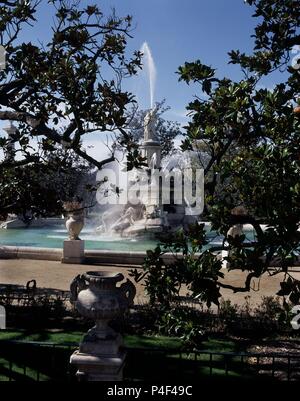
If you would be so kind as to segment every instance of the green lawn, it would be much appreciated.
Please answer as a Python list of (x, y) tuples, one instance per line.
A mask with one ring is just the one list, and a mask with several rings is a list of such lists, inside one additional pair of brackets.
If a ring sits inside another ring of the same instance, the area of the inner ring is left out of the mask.
[[(127, 335), (124, 339), (125, 345), (128, 349), (127, 363), (124, 372), (124, 376), (131, 379), (140, 380), (150, 379), (155, 380), (189, 380), (197, 378), (209, 378), (211, 374), (216, 378), (234, 379), (239, 378), (251, 378), (251, 372), (241, 372), (241, 363), (239, 358), (232, 356), (228, 358), (222, 355), (213, 355), (203, 354), (195, 356), (195, 354), (182, 351), (182, 343), (180, 338), (159, 336), (143, 336)], [(22, 330), (6, 330), (0, 332), (0, 340), (16, 340), (18, 343), (9, 344), (0, 342), (0, 381), (11, 379), (24, 381), (43, 380), (59, 380), (64, 381), (68, 378), (66, 374), (70, 368), (69, 363), (69, 358), (84, 333), (77, 331), (71, 331), (49, 330), (38, 332)], [(217, 352), (236, 352), (236, 343), (226, 339), (210, 339), (202, 343), (202, 349)], [(34, 342), (43, 343), (37, 346)], [(34, 343), (28, 345), (28, 340)], [(56, 344), (54, 346), (48, 345), (48, 343)], [(74, 377), (74, 371), (71, 376)]]
[[(39, 342), (47, 342), (59, 344), (70, 344), (79, 343), (84, 333), (77, 331), (49, 330), (34, 332), (36, 331), (20, 330), (0, 330), (0, 340), (36, 341)], [(176, 350), (180, 349), (182, 345), (181, 339), (177, 337), (155, 336), (126, 335), (124, 338), (125, 347), (136, 348), (150, 348)], [(224, 339), (212, 339), (205, 340), (202, 344), (202, 349), (219, 352), (234, 352), (236, 349), (236, 343), (230, 340)]]
[[(48, 342), (58, 344), (78, 344), (83, 336), (83, 333), (78, 331), (72, 331), (72, 332), (56, 330), (47, 330), (38, 332), (22, 330), (2, 330), (0, 333), (0, 340), (36, 341), (39, 342)], [(124, 337), (124, 342), (126, 347), (143, 348), (179, 349), (181, 347), (182, 343), (180, 339), (175, 337), (153, 336), (142, 336), (128, 335)]]

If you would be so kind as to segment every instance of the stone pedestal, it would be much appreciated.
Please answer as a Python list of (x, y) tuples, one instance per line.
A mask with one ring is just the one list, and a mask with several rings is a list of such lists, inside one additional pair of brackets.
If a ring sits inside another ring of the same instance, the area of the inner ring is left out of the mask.
[(63, 248), (63, 252), (62, 263), (70, 263), (79, 264), (83, 262), (84, 260), (84, 240), (64, 240)]
[(154, 140), (146, 140), (148, 141), (144, 141), (141, 147), (143, 151), (143, 156), (147, 158), (147, 163), (150, 168), (151, 166), (151, 161), (154, 154), (156, 155), (156, 166), (152, 166), (152, 168), (158, 168), (160, 167), (161, 159), (161, 146), (159, 142)]
[(125, 360), (126, 353), (122, 351), (115, 355), (104, 355), (86, 354), (79, 351), (75, 351), (71, 356), (70, 363), (74, 365), (78, 368), (76, 375), (79, 381), (122, 381), (123, 375), (123, 371)]

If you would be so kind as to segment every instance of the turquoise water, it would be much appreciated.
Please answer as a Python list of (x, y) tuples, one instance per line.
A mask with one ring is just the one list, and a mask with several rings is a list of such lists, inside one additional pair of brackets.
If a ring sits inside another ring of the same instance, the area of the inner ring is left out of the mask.
[[(40, 228), (4, 229), (0, 230), (0, 245), (21, 246), (41, 247), (50, 248), (63, 248), (63, 241), (68, 238), (67, 229), (63, 226), (44, 227)], [(80, 234), (81, 239), (85, 240), (85, 245), (86, 249), (105, 250), (132, 251), (144, 251), (154, 247), (157, 241), (146, 239), (138, 239), (114, 238), (112, 237), (99, 235), (95, 230), (86, 228)]]
[[(57, 226), (38, 228), (6, 229), (0, 229), (0, 245), (22, 246), (53, 248), (63, 248), (63, 241), (68, 238), (67, 231), (63, 224), (62, 226)], [(144, 238), (135, 239), (123, 238), (101, 235), (91, 228), (84, 228), (80, 235), (81, 239), (85, 240), (85, 249), (124, 251), (144, 251), (148, 249), (153, 249), (156, 245), (158, 241)], [(214, 232), (209, 232), (210, 241), (210, 245), (220, 245), (222, 241), (222, 237), (214, 235)], [(248, 238), (248, 240), (254, 239), (252, 234), (252, 238)]]

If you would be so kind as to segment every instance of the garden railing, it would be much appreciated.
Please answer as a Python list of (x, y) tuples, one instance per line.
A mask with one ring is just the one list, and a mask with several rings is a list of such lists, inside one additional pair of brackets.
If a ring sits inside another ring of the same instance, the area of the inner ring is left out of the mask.
[[(291, 381), (300, 380), (300, 354), (267, 353), (223, 352), (202, 350), (190, 352), (180, 351), (172, 349), (136, 348), (127, 348), (127, 360), (124, 372), (124, 380), (129, 381), (135, 380), (170, 381), (208, 380), (215, 379), (224, 380), (278, 380)], [(0, 340), (0, 381), (76, 381), (74, 368), (69, 364), (70, 355), (77, 348), (77, 344), (60, 344), (44, 342), (32, 342), (16, 340)]]

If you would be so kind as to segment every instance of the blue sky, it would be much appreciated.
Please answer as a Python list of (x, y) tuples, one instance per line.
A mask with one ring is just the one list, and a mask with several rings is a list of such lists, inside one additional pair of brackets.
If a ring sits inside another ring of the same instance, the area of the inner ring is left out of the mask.
[[(253, 8), (245, 4), (243, 0), (105, 0), (81, 0), (82, 5), (95, 3), (107, 14), (114, 7), (118, 16), (132, 15), (134, 28), (132, 33), (133, 37), (128, 44), (128, 56), (134, 50), (140, 49), (145, 40), (150, 46), (156, 67), (157, 73), (155, 96), (155, 101), (160, 101), (165, 98), (171, 110), (166, 114), (166, 118), (176, 120), (183, 124), (187, 119), (185, 115), (185, 108), (194, 95), (199, 93), (199, 86), (189, 86), (182, 82), (178, 82), (176, 71), (185, 61), (193, 61), (197, 59), (217, 69), (218, 76), (226, 76), (238, 80), (243, 76), (237, 66), (229, 65), (227, 52), (233, 49), (239, 49), (246, 52), (251, 52), (253, 47), (253, 40), (251, 36), (257, 23), (257, 19), (252, 18)], [(42, 0), (42, 4), (37, 15), (38, 21), (35, 29), (24, 29), (22, 39), (36, 41), (38, 32), (38, 40), (46, 42), (49, 34), (52, 17), (46, 0)], [(148, 82), (141, 78), (129, 78), (125, 83), (125, 89), (138, 94), (141, 108), (149, 108), (150, 99)], [(271, 88), (279, 77), (274, 76), (263, 81), (262, 84)]]
[(206, 1), (189, 0), (185, 1), (179, 0), (153, 0), (149, 1), (127, 0), (118, 3), (123, 6), (119, 8), (120, 12), (127, 11), (133, 15), (137, 25), (130, 46), (137, 47), (145, 40), (151, 48), (157, 71), (157, 76), (155, 97), (158, 101), (166, 97), (166, 103), (171, 106), (175, 119), (177, 114), (182, 115), (187, 104), (197, 92), (198, 87), (189, 87), (184, 83), (178, 81), (177, 68), (186, 61), (192, 61), (198, 59), (217, 68), (220, 75), (230, 75), (234, 77), (240, 75), (238, 69), (232, 66), (228, 68), (227, 61), (227, 51), (233, 48), (242, 48), (246, 50), (251, 49), (249, 37), (252, 33), (253, 23), (251, 19), (251, 10), (240, 0), (214, 0)]
[[(147, 1), (139, 0), (104, 1), (107, 10), (111, 6), (115, 6), (120, 15), (129, 14), (133, 16), (136, 26), (133, 32), (133, 38), (129, 43), (129, 49), (138, 49), (145, 40), (149, 44), (155, 62), (157, 73), (155, 99), (159, 101), (166, 97), (166, 102), (171, 108), (168, 117), (184, 121), (185, 108), (188, 103), (198, 91), (198, 86), (189, 86), (182, 82), (178, 82), (177, 68), (186, 61), (193, 61), (197, 59), (217, 69), (220, 76), (227, 76), (237, 80), (243, 77), (238, 66), (228, 65), (228, 50), (239, 49), (246, 52), (251, 52), (253, 48), (253, 38), (251, 38), (258, 20), (251, 17), (254, 9), (240, 0), (151, 0)], [(149, 107), (148, 88), (145, 84), (144, 90), (147, 95), (142, 101), (144, 107)], [(272, 87), (276, 76), (265, 80), (261, 84)]]
[[(128, 41), (128, 56), (134, 50), (140, 49), (145, 40), (150, 46), (156, 67), (157, 73), (155, 100), (160, 101), (166, 97), (166, 104), (172, 107), (168, 117), (182, 121), (186, 105), (198, 91), (198, 87), (190, 86), (178, 81), (177, 68), (186, 61), (192, 61), (197, 59), (216, 68), (220, 77), (225, 75), (237, 80), (242, 77), (238, 66), (229, 65), (227, 52), (233, 49), (240, 49), (247, 52), (252, 50), (253, 40), (251, 36), (258, 19), (251, 18), (254, 9), (246, 4), (242, 0), (115, 0), (81, 0), (82, 5), (91, 4), (97, 4), (107, 15), (114, 6), (118, 16), (132, 15), (134, 28), (132, 32), (133, 38)], [(36, 34), (38, 31), (38, 39), (45, 42), (49, 36), (52, 17), (47, 2), (43, 0), (38, 12), (36, 29), (25, 29), (23, 33), (24, 40), (36, 41)], [(124, 87), (133, 92), (137, 92), (142, 108), (149, 107), (149, 95), (148, 82), (144, 79), (130, 78), (124, 83)], [(263, 83), (268, 86), (274, 85), (271, 78)]]

